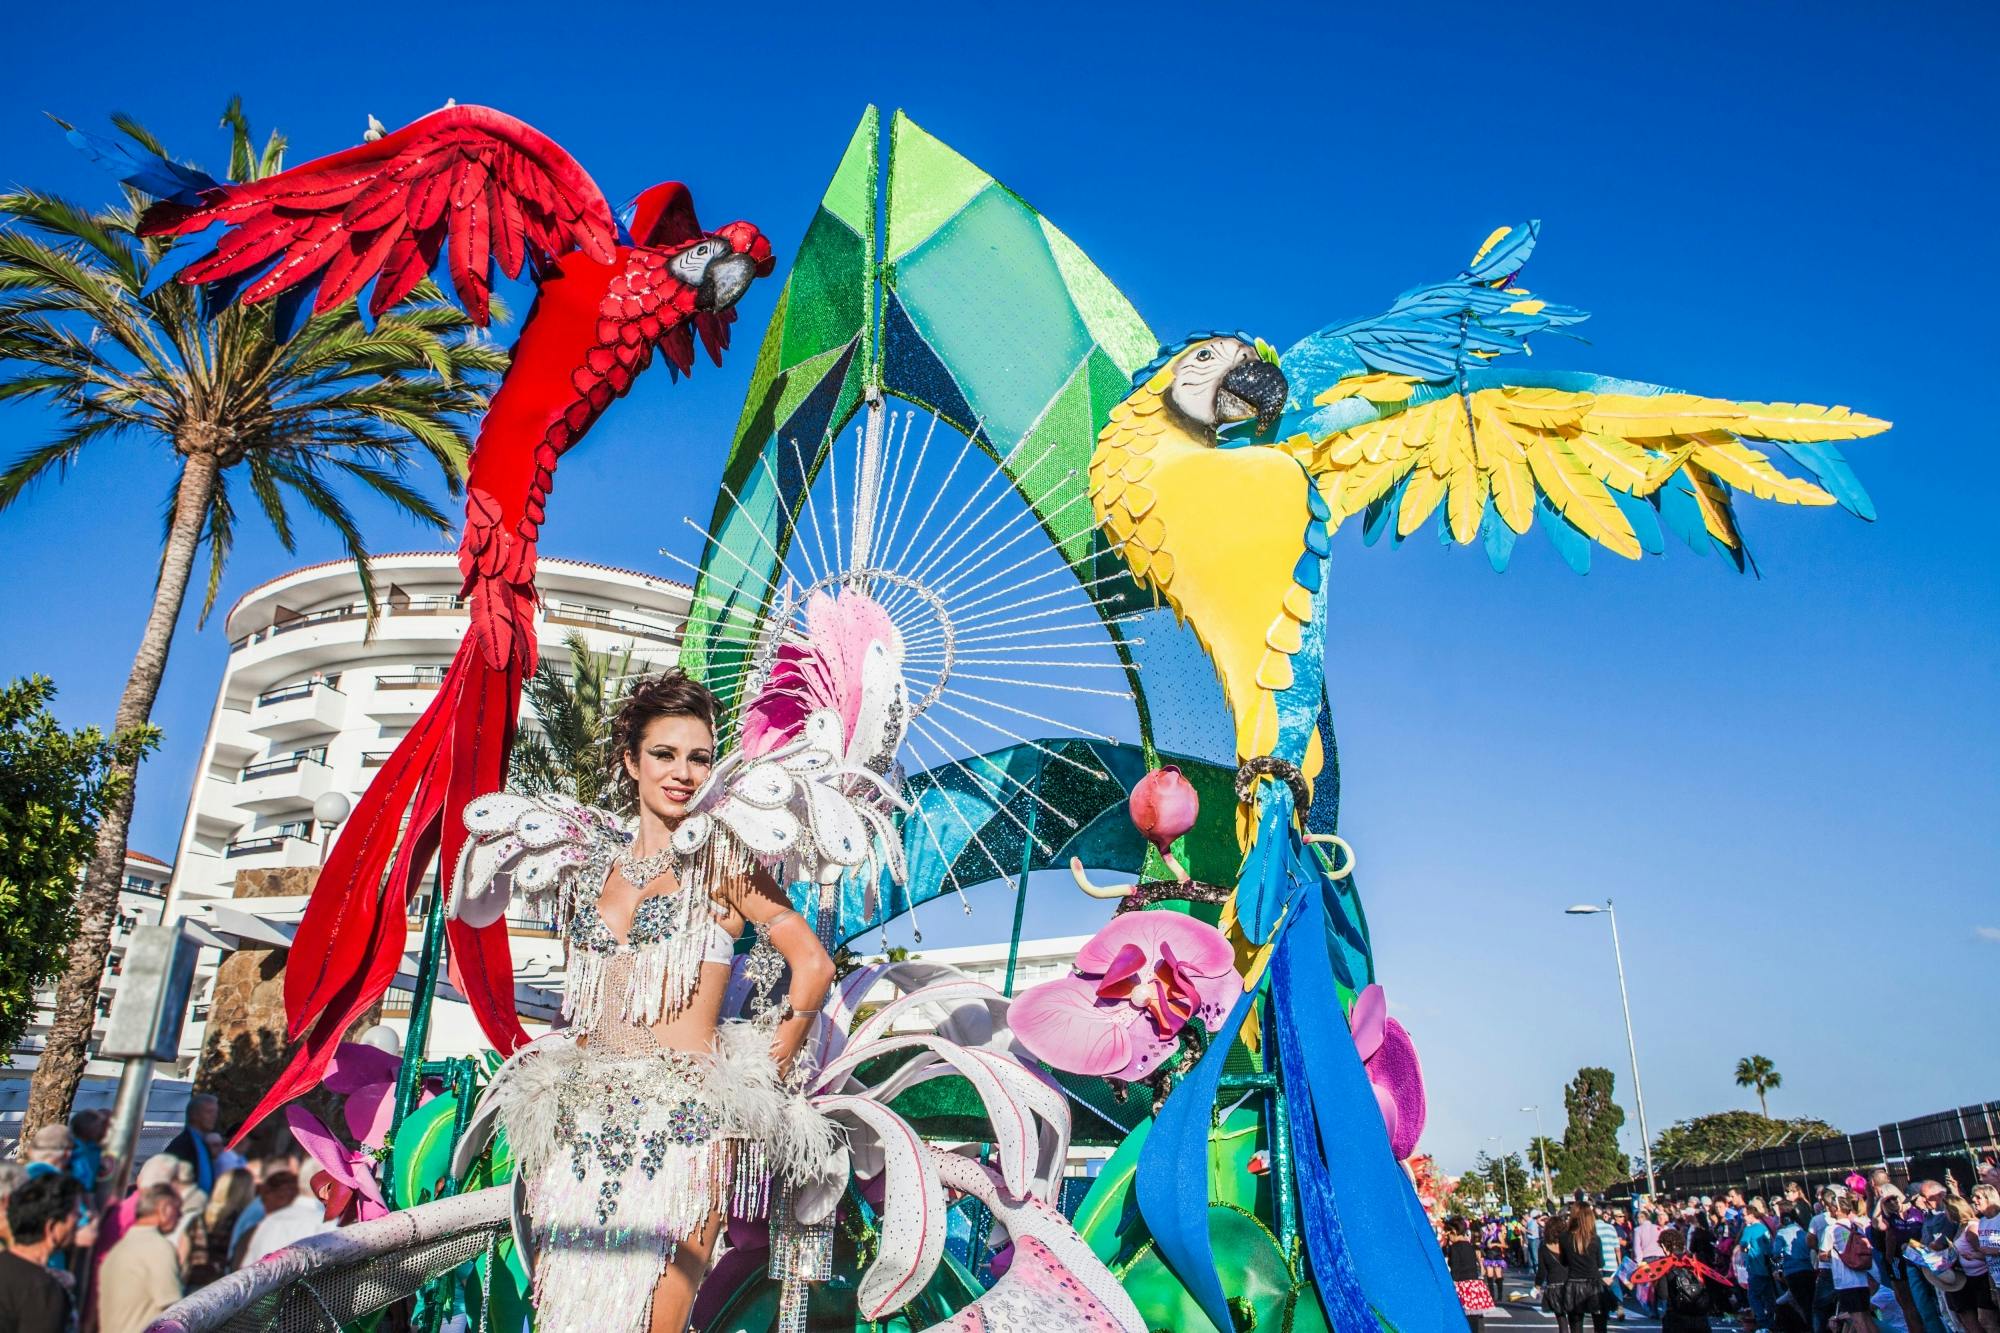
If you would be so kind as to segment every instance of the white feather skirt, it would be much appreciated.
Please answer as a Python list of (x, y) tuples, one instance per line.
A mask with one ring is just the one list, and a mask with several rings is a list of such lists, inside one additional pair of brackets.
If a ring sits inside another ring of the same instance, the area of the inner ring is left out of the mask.
[(539, 1333), (637, 1333), (647, 1326), (651, 1295), (679, 1243), (701, 1232), (717, 1214), (754, 1219), (768, 1215), (773, 1181), (802, 1181), (820, 1173), (842, 1146), (842, 1131), (782, 1080), (768, 1053), (769, 1034), (745, 1023), (725, 1023), (709, 1053), (607, 1050), (602, 1029), (586, 1047), (564, 1032), (534, 1041), (502, 1066), (488, 1090), (526, 1190), (534, 1257), (534, 1299)]

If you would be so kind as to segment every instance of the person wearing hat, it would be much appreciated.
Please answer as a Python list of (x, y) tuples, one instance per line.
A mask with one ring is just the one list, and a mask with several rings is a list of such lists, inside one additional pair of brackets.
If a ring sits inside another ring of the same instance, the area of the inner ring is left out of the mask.
[(30, 1137), (24, 1154), (30, 1179), (67, 1172), (74, 1148), (74, 1139), (69, 1129), (59, 1124), (43, 1125)]
[[(33, 1180), (56, 1176), (68, 1176), (75, 1140), (64, 1125), (45, 1125), (30, 1136), (24, 1155), (28, 1180)], [(83, 1193), (79, 1182), (76, 1231), (72, 1244), (86, 1250), (96, 1242), (97, 1230), (92, 1207), (93, 1201)], [(50, 1268), (59, 1271), (67, 1270), (72, 1258), (64, 1252), (67, 1244), (50, 1259)]]

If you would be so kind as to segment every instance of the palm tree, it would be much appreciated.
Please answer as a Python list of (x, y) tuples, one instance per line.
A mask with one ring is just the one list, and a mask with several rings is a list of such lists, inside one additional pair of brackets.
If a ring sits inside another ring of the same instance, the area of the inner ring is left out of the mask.
[(1753, 1087), (1759, 1097), (1761, 1113), (1768, 1119), (1767, 1091), (1782, 1086), (1782, 1077), (1774, 1063), (1761, 1054), (1739, 1058), (1735, 1073), (1735, 1081), (1738, 1087)]
[(573, 632), (566, 638), (569, 660), (567, 672), (545, 657), (524, 685), (524, 694), (533, 711), (536, 726), (518, 733), (509, 761), (510, 787), (528, 795), (561, 795), (585, 804), (604, 806), (616, 799), (612, 761), (611, 724), (618, 707), (633, 684), (655, 669), (642, 661), (635, 664), (633, 647), (629, 643), (619, 652), (594, 652), (582, 632)]
[[(63, 477), (86, 448), (114, 440), (150, 442), (172, 465), (164, 542), (151, 606), (112, 727), (133, 736), (148, 724), (197, 556), (205, 546), (208, 562), (202, 621), (212, 609), (237, 524), (236, 478), (290, 552), (295, 504), (330, 524), (358, 567), (371, 612), (375, 602), (362, 537), (342, 490), (365, 491), (424, 524), (449, 531), (453, 523), (412, 483), (411, 463), (426, 458), (456, 492), (471, 448), (467, 428), (506, 357), (429, 283), (370, 329), (352, 302), (313, 319), (291, 340), (281, 338), (269, 308), (229, 306), (209, 314), (196, 290), (164, 278), (183, 258), (173, 238), (141, 238), (136, 230), (147, 196), (127, 186), (122, 205), (96, 212), (54, 195), (23, 189), (0, 196), (0, 401), (28, 401), (55, 412), (54, 434), (0, 470), (0, 511), (46, 476)], [(134, 763), (125, 763), (120, 799), (104, 812), (77, 903), (79, 930), (67, 950), (48, 1042), (34, 1075), (21, 1138), (67, 1116), (83, 1068), (122, 870), (133, 798)], [(221, 119), (231, 135), (230, 180), (254, 180), (280, 170), (286, 141), (274, 132), (257, 151), (239, 104), (233, 100)], [(113, 122), (144, 150), (168, 156), (145, 127), (121, 115)]]

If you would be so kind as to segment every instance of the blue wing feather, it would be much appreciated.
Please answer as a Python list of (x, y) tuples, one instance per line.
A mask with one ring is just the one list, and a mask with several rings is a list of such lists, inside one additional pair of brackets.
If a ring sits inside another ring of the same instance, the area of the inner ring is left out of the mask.
[(1664, 554), (1665, 544), (1659, 518), (1651, 503), (1646, 500), (1611, 487), (1606, 487), (1633, 530), (1643, 551), (1656, 556)]
[(1792, 443), (1772, 441), (1780, 449), (1814, 476), (1817, 482), (1837, 499), (1842, 507), (1864, 520), (1873, 521), (1877, 515), (1872, 499), (1837, 447), (1831, 443)]
[(1586, 574), (1590, 572), (1592, 556), (1592, 540), (1576, 528), (1537, 491), (1536, 505), (1540, 513), (1540, 526), (1565, 563), (1577, 574)]
[(1483, 545), (1491, 567), (1497, 572), (1505, 572), (1509, 565), (1518, 536), (1498, 515), (1490, 496), (1481, 523)]
[(1463, 281), (1490, 282), (1508, 279), (1522, 269), (1532, 254), (1538, 240), (1540, 223), (1538, 218), (1512, 227), (1483, 254), (1467, 265), (1460, 275)]
[(1293, 345), (1278, 361), (1293, 391), (1278, 432), (1280, 439), (1305, 429), (1317, 439), (1361, 422), (1373, 409), (1343, 406), (1340, 411), (1358, 414), (1355, 420), (1338, 419), (1312, 407), (1313, 399), (1343, 378), (1371, 371), (1407, 375), (1432, 383), (1451, 383), (1482, 366), (1488, 358), (1526, 350), (1531, 334), (1561, 329), (1588, 318), (1584, 311), (1530, 300), (1503, 285), (1525, 262), (1534, 249), (1539, 224), (1531, 222), (1510, 229), (1487, 253), (1451, 280), (1404, 291), (1388, 311), (1364, 319), (1328, 326)]
[(1714, 545), (1704, 523), (1690, 485), (1683, 476), (1676, 475), (1663, 484), (1654, 494), (1655, 506), (1667, 529), (1685, 543), (1691, 550), (1700, 555), (1707, 555)]
[(143, 149), (137, 155), (116, 141), (72, 128), (66, 131), (67, 140), (88, 158), (126, 184), (158, 198), (189, 205), (198, 202), (203, 191), (218, 188), (220, 183), (200, 171), (170, 161)]

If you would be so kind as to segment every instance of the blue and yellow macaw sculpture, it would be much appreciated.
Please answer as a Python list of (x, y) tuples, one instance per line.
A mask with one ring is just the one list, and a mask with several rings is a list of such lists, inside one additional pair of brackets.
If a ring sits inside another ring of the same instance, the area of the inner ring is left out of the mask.
[[(1514, 284), (1538, 237), (1535, 223), (1497, 230), (1455, 279), (1406, 292), (1386, 314), (1321, 330), (1279, 356), (1247, 334), (1197, 334), (1141, 369), (1099, 437), (1089, 470), (1095, 516), (1141, 586), (1163, 599), (1196, 633), (1213, 662), (1235, 721), (1244, 866), (1226, 919), (1258, 961), (1252, 987), (1224, 1030), (1234, 1034), (1266, 993), (1263, 1039), (1286, 1091), (1295, 1188), (1310, 1271), (1331, 1324), (1342, 1333), (1457, 1333), (1464, 1317), (1412, 1189), (1392, 1155), (1367, 1079), (1343, 1025), (1325, 1021), (1359, 985), (1353, 941), (1360, 935), (1299, 827), (1319, 765), (1330, 534), (1359, 515), (1367, 538), (1409, 536), (1435, 513), (1446, 543), (1481, 543), (1497, 569), (1537, 519), (1570, 567), (1587, 572), (1593, 544), (1630, 558), (1664, 551), (1666, 532), (1750, 566), (1733, 505), (1738, 492), (1784, 504), (1841, 505), (1868, 519), (1874, 511), (1836, 443), (1880, 433), (1888, 424), (1839, 407), (1726, 401), (1586, 373), (1519, 374), (1502, 358), (1526, 350), (1529, 336), (1577, 324), (1583, 313), (1541, 301)], [(1208, 1240), (1205, 1141), (1228, 1044), (1218, 1041), (1159, 1112), (1136, 1177), (1140, 1211), (1163, 1254), (1220, 1329), (1231, 1323)], [(1810, 478), (1782, 471), (1762, 445), (1789, 459)]]

